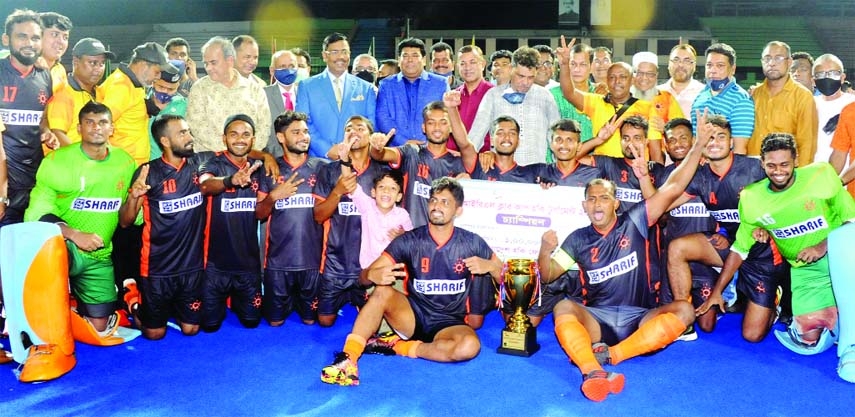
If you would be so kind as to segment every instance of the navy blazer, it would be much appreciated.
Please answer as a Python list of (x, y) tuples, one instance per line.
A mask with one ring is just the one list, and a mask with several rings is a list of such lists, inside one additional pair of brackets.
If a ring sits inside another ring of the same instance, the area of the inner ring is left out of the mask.
[(418, 93), (416, 99), (415, 108), (411, 109), (406, 91), (405, 80), (402, 73), (391, 76), (380, 82), (377, 103), (377, 130), (387, 134), (392, 128), (396, 128), (396, 134), (387, 146), (399, 146), (412, 139), (424, 141), (426, 138), (422, 129), (423, 120), (422, 111), (427, 104), (433, 101), (442, 101), (444, 93), (450, 89), (446, 78), (423, 70), (419, 78)]
[(328, 69), (321, 73), (302, 81), (298, 85), (297, 97), (295, 110), (308, 114), (308, 126), (311, 139), (310, 156), (321, 157), (325, 158), (331, 146), (342, 141), (344, 137), (344, 126), (348, 119), (355, 115), (362, 115), (375, 124), (376, 95), (373, 85), (348, 73), (343, 74), (342, 108), (338, 109)]

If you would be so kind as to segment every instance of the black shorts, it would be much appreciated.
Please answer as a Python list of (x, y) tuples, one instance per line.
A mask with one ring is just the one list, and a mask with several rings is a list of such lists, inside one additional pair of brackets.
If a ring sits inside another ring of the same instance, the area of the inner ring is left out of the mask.
[(737, 280), (737, 290), (748, 296), (750, 301), (763, 307), (775, 309), (776, 291), (779, 284), (784, 281), (789, 273), (789, 263), (781, 259), (776, 266), (773, 253), (769, 244), (755, 243), (751, 249), (747, 258), (739, 269), (739, 274)]
[(640, 323), (643, 318), (650, 310), (646, 308), (633, 306), (601, 306), (599, 307), (586, 307), (587, 311), (593, 315), (600, 325), (602, 341), (611, 346), (615, 345), (626, 338), (638, 329)]
[[(697, 308), (707, 300), (719, 276), (719, 272), (714, 268), (698, 262), (689, 262), (690, 270), (692, 281), (691, 296), (693, 305)], [(673, 295), (671, 291), (669, 279), (662, 279), (659, 295), (659, 305), (666, 305), (673, 302)]]
[(265, 318), (269, 321), (284, 321), (295, 308), (303, 321), (313, 321), (317, 312), (320, 283), (320, 275), (317, 269), (297, 271), (283, 271), (266, 269), (264, 273), (264, 294), (263, 305)]
[[(543, 286), (540, 300), (535, 300), (534, 303), (527, 313), (530, 316), (544, 316), (552, 312), (555, 306), (561, 301), (568, 298), (578, 303), (582, 303), (582, 289), (578, 270), (568, 270), (555, 280)], [(507, 309), (503, 309), (507, 312), (512, 313)]]
[(409, 304), (413, 311), (415, 318), (415, 327), (413, 335), (408, 340), (419, 340), (428, 343), (432, 342), (436, 334), (440, 331), (448, 327), (459, 325), (466, 325), (465, 320), (461, 317), (459, 318), (446, 315), (439, 312), (430, 312), (425, 310), (420, 306), (414, 302), (413, 298), (407, 297)]
[(485, 315), (490, 311), (497, 307), (497, 288), (491, 275), (478, 275), (472, 277), (468, 298), (468, 314)]
[(366, 302), (368, 295), (365, 288), (360, 287), (358, 277), (341, 278), (325, 275), (321, 275), (319, 296), (318, 311), (318, 315), (335, 315), (345, 305), (349, 303), (360, 309)]
[(201, 297), (203, 310), (202, 327), (220, 327), (226, 315), (226, 299), (231, 296), (231, 310), (235, 313), (242, 323), (256, 323), (260, 322), (262, 301), (261, 292), (261, 277), (259, 272), (228, 272), (209, 267), (206, 271), (206, 278), (202, 286)]
[(144, 277), (139, 280), (139, 288), (141, 295), (140, 318), (144, 327), (151, 329), (162, 328), (166, 326), (168, 318), (174, 315), (181, 323), (195, 325), (200, 323), (202, 307), (201, 295), (202, 285), (205, 278), (205, 271), (199, 271), (180, 275), (151, 277)]

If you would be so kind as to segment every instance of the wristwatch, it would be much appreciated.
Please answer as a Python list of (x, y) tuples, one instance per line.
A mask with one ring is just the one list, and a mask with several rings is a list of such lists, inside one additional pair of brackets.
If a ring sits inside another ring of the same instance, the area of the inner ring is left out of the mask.
[(0, 196), (0, 203), (1, 203), (7, 206), (10, 204), (10, 199), (4, 196)]

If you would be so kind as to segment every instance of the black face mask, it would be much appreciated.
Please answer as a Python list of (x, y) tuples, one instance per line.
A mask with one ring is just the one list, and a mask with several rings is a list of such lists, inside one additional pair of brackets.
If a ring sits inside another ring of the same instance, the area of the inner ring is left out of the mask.
[(817, 79), (814, 81), (817, 89), (822, 95), (826, 96), (830, 96), (834, 94), (841, 88), (842, 82), (841, 80), (836, 80), (829, 78), (823, 78), (821, 79)]
[(372, 84), (373, 84), (375, 80), (375, 76), (372, 72), (365, 70), (356, 73), (355, 76)]
[(377, 85), (379, 85), (381, 81), (385, 79), (390, 77), (388, 74), (387, 76), (383, 76), (377, 77)]

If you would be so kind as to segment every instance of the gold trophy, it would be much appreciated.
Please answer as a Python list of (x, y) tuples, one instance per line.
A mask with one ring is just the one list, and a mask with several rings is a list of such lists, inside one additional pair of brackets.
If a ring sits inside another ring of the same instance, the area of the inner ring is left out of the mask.
[(537, 342), (536, 331), (525, 312), (532, 304), (532, 296), (539, 287), (540, 281), (538, 265), (534, 260), (526, 259), (509, 259), (505, 264), (503, 273), (502, 290), (514, 311), (502, 333), (501, 345), (498, 349), (498, 353), (529, 357), (541, 348)]

